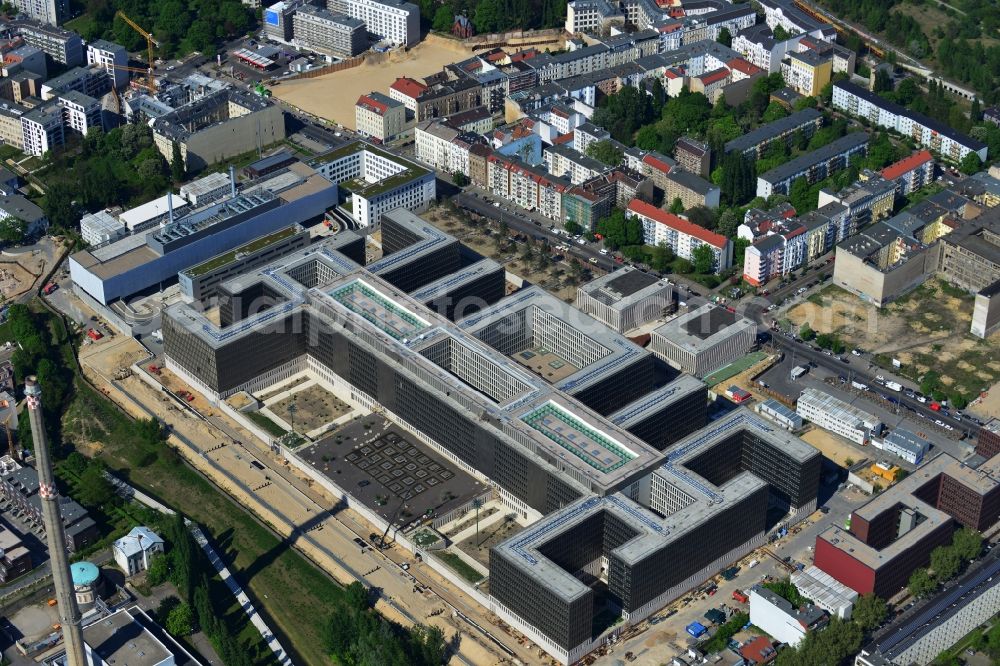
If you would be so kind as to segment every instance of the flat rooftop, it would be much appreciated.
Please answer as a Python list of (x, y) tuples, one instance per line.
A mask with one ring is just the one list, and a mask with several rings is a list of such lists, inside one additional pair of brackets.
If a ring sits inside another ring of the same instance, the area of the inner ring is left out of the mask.
[(636, 302), (661, 290), (671, 289), (666, 281), (632, 267), (626, 267), (599, 277), (580, 287), (580, 290), (602, 303), (617, 308), (625, 308)]
[(85, 643), (108, 664), (127, 664), (131, 666), (155, 666), (174, 656), (173, 652), (136, 620), (132, 616), (127, 610), (122, 609), (88, 626), (83, 629)]
[(429, 327), (430, 323), (414, 313), (402, 308), (372, 286), (359, 279), (337, 288), (329, 293), (332, 298), (353, 312), (360, 315), (397, 340), (406, 340), (414, 338), (422, 331)]
[(683, 324), (684, 329), (688, 334), (704, 340), (736, 323), (736, 314), (722, 308), (715, 307), (699, 314), (695, 317), (687, 319)]
[(223, 267), (235, 261), (239, 256), (263, 250), (276, 243), (289, 238), (303, 229), (298, 225), (293, 225), (268, 235), (257, 238), (231, 251), (218, 255), (207, 261), (183, 272), (193, 277), (198, 277), (212, 271)]
[(736, 315), (722, 307), (711, 304), (706, 304), (694, 310), (685, 313), (655, 329), (652, 334), (662, 337), (671, 344), (691, 352), (697, 352), (709, 347), (733, 334), (739, 333), (749, 328), (756, 329), (756, 324), (750, 320)]
[(641, 421), (651, 413), (656, 412), (696, 391), (706, 391), (706, 385), (700, 380), (688, 374), (681, 374), (676, 379), (627, 405), (618, 411), (609, 415), (608, 420), (623, 428), (627, 428)]
[(521, 420), (587, 464), (603, 473), (614, 471), (637, 456), (635, 454), (608, 436), (590, 427), (554, 403), (548, 402), (522, 416)]

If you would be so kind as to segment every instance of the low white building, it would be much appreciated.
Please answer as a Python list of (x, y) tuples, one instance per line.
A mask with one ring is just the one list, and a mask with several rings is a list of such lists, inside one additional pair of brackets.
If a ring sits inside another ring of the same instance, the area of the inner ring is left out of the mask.
[(882, 451), (893, 454), (911, 464), (918, 465), (929, 451), (931, 445), (929, 441), (908, 430), (897, 427), (882, 440)]
[(879, 418), (873, 414), (858, 408), (834, 396), (812, 388), (806, 388), (797, 400), (796, 411), (801, 417), (812, 422), (820, 427), (843, 437), (858, 444), (863, 445), (870, 441), (871, 437), (880, 435), (883, 425)]
[(80, 221), (81, 237), (88, 244), (92, 246), (100, 245), (118, 240), (127, 234), (127, 230), (122, 222), (106, 211), (101, 210), (94, 213), (84, 215)]
[(164, 540), (146, 526), (136, 526), (126, 535), (114, 541), (112, 548), (115, 562), (129, 577), (147, 569), (154, 556), (164, 552)]
[(187, 212), (188, 203), (178, 196), (172, 196), (168, 194), (128, 210), (120, 214), (119, 218), (125, 225), (129, 231), (133, 233), (151, 228), (167, 220), (172, 214), (175, 220), (182, 214)]
[(751, 623), (782, 643), (795, 646), (803, 640), (809, 631), (825, 626), (829, 618), (821, 608), (811, 605), (795, 609), (790, 602), (767, 589), (756, 586), (750, 591), (750, 619)]
[(757, 404), (754, 409), (760, 414), (777, 423), (788, 430), (795, 430), (800, 429), (803, 425), (802, 417), (795, 411), (785, 406), (773, 399), (768, 399)]
[(829, 574), (815, 566), (810, 566), (802, 571), (793, 573), (790, 579), (802, 596), (812, 600), (816, 605), (829, 613), (844, 620), (849, 620), (852, 615), (853, 605), (859, 594), (854, 590), (835, 579)]

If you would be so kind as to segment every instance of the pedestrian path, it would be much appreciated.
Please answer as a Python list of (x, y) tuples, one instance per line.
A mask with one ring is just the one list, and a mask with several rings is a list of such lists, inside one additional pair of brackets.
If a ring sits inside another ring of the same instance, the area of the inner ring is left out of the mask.
[(200, 528), (194, 522), (186, 521), (189, 529), (196, 541), (207, 555), (212, 565), (226, 584), (261, 635), (280, 663), (286, 666), (294, 666), (292, 661), (273, 633), (258, 613), (248, 597), (239, 584), (231, 574)]

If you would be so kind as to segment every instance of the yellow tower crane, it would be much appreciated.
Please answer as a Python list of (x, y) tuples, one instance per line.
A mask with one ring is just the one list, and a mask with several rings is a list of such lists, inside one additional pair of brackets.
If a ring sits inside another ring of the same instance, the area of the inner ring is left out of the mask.
[(154, 73), (154, 46), (159, 47), (159, 42), (149, 33), (137, 24), (119, 9), (115, 14), (146, 39), (148, 56), (147, 83), (147, 87), (151, 92), (155, 92), (156, 88)]

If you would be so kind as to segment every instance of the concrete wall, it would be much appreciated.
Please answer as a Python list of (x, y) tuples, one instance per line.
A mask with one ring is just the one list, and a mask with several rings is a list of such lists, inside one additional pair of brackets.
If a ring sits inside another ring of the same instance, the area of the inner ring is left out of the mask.
[(836, 260), (833, 280), (834, 284), (879, 307), (886, 305), (923, 283), (933, 270), (933, 266), (927, 267), (928, 252), (924, 250), (916, 254), (903, 264), (887, 272), (880, 271), (873, 265), (850, 253), (837, 248)]
[[(279, 106), (272, 105), (260, 111), (248, 113), (210, 126), (194, 133), (179, 145), (188, 170), (194, 172), (221, 161), (283, 140), (286, 136), (283, 112)], [(157, 147), (169, 162), (172, 157), (172, 143), (170, 139), (162, 135), (154, 133), (154, 139)]]

